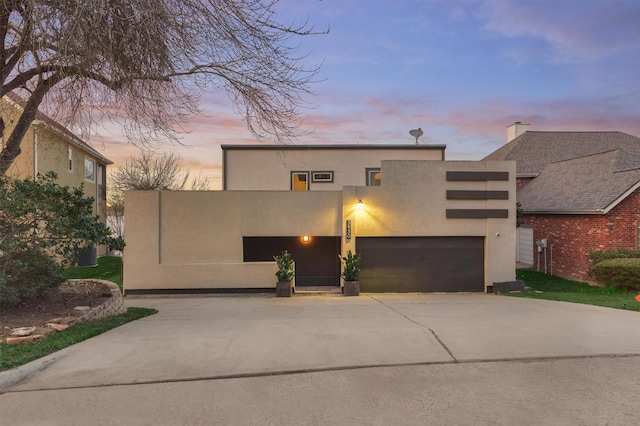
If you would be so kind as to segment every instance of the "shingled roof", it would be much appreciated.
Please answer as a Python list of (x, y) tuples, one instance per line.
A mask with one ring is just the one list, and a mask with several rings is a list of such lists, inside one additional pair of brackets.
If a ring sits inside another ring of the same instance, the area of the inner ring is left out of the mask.
[(517, 176), (536, 177), (518, 189), (517, 198), (521, 205), (523, 212), (531, 214), (605, 214), (621, 201), (640, 187), (640, 138), (620, 132), (549, 132), (527, 131), (483, 159), (486, 160), (516, 160)]
[(487, 156), (483, 160), (516, 160), (517, 175), (531, 175), (538, 174), (547, 164), (604, 152), (620, 148), (630, 153), (640, 153), (640, 138), (621, 132), (565, 132), (543, 131), (527, 131)]

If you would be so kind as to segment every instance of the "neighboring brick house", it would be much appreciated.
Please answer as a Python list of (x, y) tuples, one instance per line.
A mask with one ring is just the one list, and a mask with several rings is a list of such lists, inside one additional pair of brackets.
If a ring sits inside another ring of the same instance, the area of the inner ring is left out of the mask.
[[(531, 230), (519, 245), (531, 253), (530, 262), (538, 269), (562, 276), (584, 280), (593, 280), (588, 275), (590, 264), (587, 256), (594, 250), (640, 249), (640, 138), (620, 132), (551, 132), (529, 131), (527, 124), (516, 123), (508, 128), (509, 142), (485, 158), (485, 160), (515, 160), (517, 165), (517, 200), (521, 204), (522, 214), (520, 219), (525, 231)], [(546, 246), (537, 244), (546, 239)]]
[[(21, 145), (21, 152), (8, 170), (7, 175), (16, 178), (33, 178), (39, 174), (44, 174), (52, 170), (58, 175), (58, 184), (72, 187), (78, 187), (82, 185), (85, 195), (94, 198), (94, 214), (98, 215), (103, 223), (106, 219), (106, 167), (114, 163), (101, 154), (72, 132), (48, 116), (38, 112), (36, 118), (23, 138)], [(10, 133), (23, 110), (24, 100), (11, 94), (2, 98), (0, 102), (0, 112), (6, 126), (4, 137)], [(100, 247), (99, 254), (106, 254), (106, 248)], [(0, 150), (5, 140), (0, 139)]]

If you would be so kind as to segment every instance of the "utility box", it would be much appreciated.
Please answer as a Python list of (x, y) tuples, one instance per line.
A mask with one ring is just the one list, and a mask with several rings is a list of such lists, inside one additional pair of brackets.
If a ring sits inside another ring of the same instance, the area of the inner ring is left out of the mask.
[(77, 266), (85, 266), (92, 267), (97, 266), (97, 247), (88, 247), (90, 248), (79, 249), (78, 253)]
[(524, 282), (521, 280), (514, 280), (516, 281), (496, 282), (493, 283), (493, 294), (504, 294), (514, 292), (524, 292), (525, 290)]

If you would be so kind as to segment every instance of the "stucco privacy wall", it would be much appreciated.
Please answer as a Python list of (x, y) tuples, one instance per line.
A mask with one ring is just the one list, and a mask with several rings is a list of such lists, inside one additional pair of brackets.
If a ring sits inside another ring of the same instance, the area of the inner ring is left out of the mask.
[(342, 190), (344, 185), (366, 185), (366, 168), (379, 168), (382, 160), (444, 160), (444, 145), (374, 146), (370, 145), (352, 146), (346, 145), (316, 146), (280, 146), (258, 145), (241, 146), (225, 145), (223, 148), (224, 190), (291, 190), (291, 172), (295, 171), (302, 172), (333, 171), (333, 182), (310, 183), (310, 190)]
[[(352, 234), (359, 236), (485, 236), (485, 287), (496, 282), (515, 280), (516, 209), (515, 162), (511, 161), (480, 162), (470, 161), (382, 161), (383, 182), (381, 187), (347, 187), (344, 192), (345, 223), (350, 219)], [(451, 219), (446, 217), (446, 209), (508, 209), (508, 218), (493, 218)], [(493, 172), (508, 172), (508, 181), (447, 181), (447, 171)], [(467, 200), (447, 199), (447, 190), (452, 191), (508, 191), (508, 199)], [(343, 252), (350, 250), (355, 251), (355, 237), (348, 241), (343, 238)], [(357, 203), (361, 199), (364, 205), (359, 209)]]
[[(509, 161), (483, 162), (405, 161), (382, 161), (383, 182), (379, 187), (350, 186), (341, 191), (296, 192), (292, 191), (212, 191), (208, 192), (174, 191), (135, 191), (126, 193), (125, 201), (127, 216), (124, 280), (126, 290), (233, 288), (275, 288), (275, 262), (243, 262), (243, 236), (342, 236), (342, 253), (354, 248), (357, 236), (481, 236), (485, 238), (485, 287), (495, 282), (513, 280), (515, 259), (515, 163)], [(497, 209), (509, 212), (507, 218), (447, 218), (447, 209)], [(456, 181), (447, 179), (450, 172), (507, 172), (508, 180)], [(508, 199), (448, 199), (446, 191), (500, 191), (508, 193)], [(346, 221), (351, 223), (351, 239), (347, 240)], [(357, 209), (357, 200), (363, 200), (364, 209)]]
[(275, 288), (275, 262), (255, 262), (243, 263), (243, 236), (275, 236), (308, 235), (340, 236), (342, 192), (296, 193), (289, 191), (272, 191), (266, 192), (246, 191), (133, 191), (126, 194), (127, 224), (125, 238), (127, 245), (124, 262), (125, 288), (131, 290), (149, 289), (258, 288)]

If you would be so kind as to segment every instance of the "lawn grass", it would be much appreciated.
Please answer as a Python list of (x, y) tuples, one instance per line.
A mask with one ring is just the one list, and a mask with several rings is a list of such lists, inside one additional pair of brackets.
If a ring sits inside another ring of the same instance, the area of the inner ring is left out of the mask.
[[(156, 309), (138, 308), (127, 308), (127, 313), (119, 315), (75, 325), (61, 332), (50, 335), (46, 340), (11, 346), (0, 344), (0, 372), (19, 366), (95, 336), (132, 321), (157, 313)], [(122, 288), (121, 261), (119, 257), (104, 256), (97, 259), (98, 267), (73, 267), (65, 269), (64, 276), (68, 279), (88, 279), (92, 278), (115, 282)]]
[(71, 327), (64, 331), (50, 335), (46, 340), (20, 344), (15, 346), (4, 345), (0, 345), (0, 371), (4, 371), (19, 366), (95, 336), (132, 321), (157, 313), (157, 310), (144, 308), (128, 308), (126, 313), (119, 315), (94, 321), (78, 324)]
[(97, 259), (97, 266), (93, 267), (80, 266), (66, 268), (63, 274), (66, 279), (87, 279), (91, 278), (109, 281), (116, 283), (122, 291), (123, 286), (122, 273), (122, 265), (121, 258), (116, 256), (104, 256)]
[(523, 293), (510, 293), (509, 296), (562, 301), (636, 311), (640, 312), (640, 303), (634, 298), (638, 295), (638, 291), (623, 291), (611, 286), (592, 286), (584, 282), (573, 281), (536, 271), (532, 269), (517, 269), (516, 278), (523, 281), (530, 290)]

